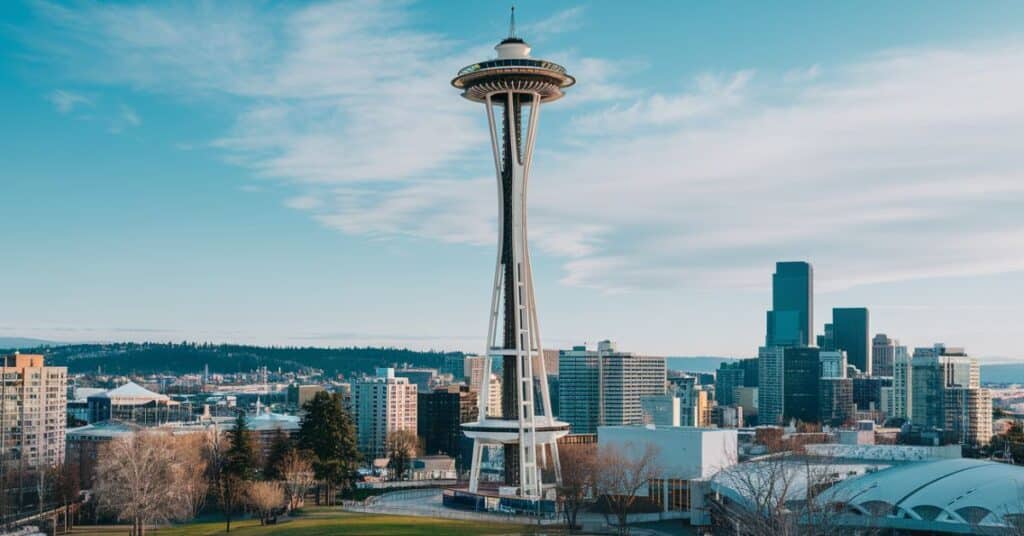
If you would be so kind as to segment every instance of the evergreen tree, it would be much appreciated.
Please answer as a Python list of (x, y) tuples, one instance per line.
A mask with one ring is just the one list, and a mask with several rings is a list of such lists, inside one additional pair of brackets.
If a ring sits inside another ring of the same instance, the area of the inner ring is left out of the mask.
[(267, 480), (278, 480), (282, 479), (280, 465), (286, 454), (294, 449), (293, 442), (289, 437), (281, 428), (277, 428), (271, 440), (270, 448), (265, 461), (263, 469), (263, 478)]
[(333, 504), (337, 486), (346, 486), (351, 483), (359, 460), (355, 427), (349, 414), (343, 407), (341, 395), (337, 393), (331, 394), (321, 391), (302, 407), (306, 413), (299, 432), (299, 447), (312, 453), (314, 461), (313, 465), (317, 479), (323, 482), (326, 488), (328, 504)]
[(236, 417), (233, 428), (227, 435), (230, 444), (225, 454), (220, 476), (221, 480), (219, 495), (220, 502), (226, 519), (226, 531), (230, 533), (231, 517), (235, 510), (242, 504), (249, 481), (255, 478), (257, 464), (253, 438), (248, 426), (244, 412), (240, 411)]

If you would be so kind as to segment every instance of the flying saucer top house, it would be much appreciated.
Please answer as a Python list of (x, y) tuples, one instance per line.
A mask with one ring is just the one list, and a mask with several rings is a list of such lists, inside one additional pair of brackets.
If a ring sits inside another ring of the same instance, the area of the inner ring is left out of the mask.
[(451, 83), (465, 98), (485, 105), (491, 137), (499, 195), (499, 239), (489, 324), (485, 370), (490, 370), (490, 361), (500, 357), (503, 371), (501, 418), (488, 417), (489, 382), (485, 379), (479, 387), (479, 420), (463, 425), (464, 433), (474, 440), (470, 492), (478, 492), (482, 452), (485, 446), (503, 445), (505, 466), (505, 491), (526, 498), (539, 498), (561, 479), (556, 439), (568, 433), (568, 424), (556, 420), (552, 414), (539, 331), (527, 238), (527, 188), (541, 105), (558, 100), (575, 81), (561, 65), (530, 57), (531, 47), (516, 35), (513, 11), (510, 35), (496, 46), (497, 58), (470, 65), (460, 70)]

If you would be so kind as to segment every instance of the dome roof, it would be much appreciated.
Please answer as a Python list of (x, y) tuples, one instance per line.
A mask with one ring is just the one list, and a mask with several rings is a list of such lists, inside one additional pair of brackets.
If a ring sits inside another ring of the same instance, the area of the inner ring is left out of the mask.
[(901, 465), (841, 482), (820, 495), (817, 500), (824, 503), (843, 504), (850, 513), (869, 516), (955, 524), (1001, 526), (1005, 525), (1004, 516), (1019, 519), (1024, 513), (1024, 499), (1019, 491), (1024, 488), (1024, 468), (989, 461), (972, 459), (951, 459)]

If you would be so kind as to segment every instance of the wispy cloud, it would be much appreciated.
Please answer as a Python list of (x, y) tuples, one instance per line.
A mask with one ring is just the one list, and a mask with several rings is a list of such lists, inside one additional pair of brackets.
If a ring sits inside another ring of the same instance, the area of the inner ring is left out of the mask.
[(532, 41), (541, 42), (554, 35), (574, 31), (582, 27), (584, 15), (584, 8), (581, 6), (575, 6), (555, 13), (549, 17), (522, 25), (519, 33), (522, 35), (528, 35)]
[(45, 96), (54, 106), (59, 113), (66, 114), (71, 112), (77, 107), (82, 104), (88, 105), (93, 103), (91, 99), (81, 94), (66, 90), (56, 90)]
[(129, 128), (137, 127), (142, 124), (142, 119), (134, 109), (125, 105), (121, 105), (117, 113), (110, 121), (108, 131), (115, 134), (120, 133)]
[[(534, 244), (564, 262), (564, 283), (615, 292), (687, 284), (702, 286), (754, 285), (778, 258), (809, 258), (818, 265), (824, 289), (924, 277), (1024, 270), (1024, 225), (1018, 213), (1023, 201), (1019, 140), (1024, 138), (1024, 109), (1017, 104), (1024, 89), (1024, 44), (983, 43), (972, 46), (894, 50), (845, 64), (822, 64), (776, 73), (759, 68), (696, 75), (630, 58), (593, 58), (568, 49), (544, 54), (567, 65), (580, 81), (567, 98), (544, 112), (542, 140), (530, 190)], [(248, 4), (37, 5), (57, 35), (27, 37), (76, 78), (93, 83), (127, 85), (143, 91), (234, 98), (241, 109), (228, 131), (212, 143), (226, 158), (284, 186), (287, 204), (341, 232), (381, 239), (402, 235), (451, 243), (494, 244), (494, 188), (481, 112), (455, 96), (447, 80), (458, 68), (490, 53), (488, 44), (469, 45), (417, 28), (404, 5), (355, 0), (299, 7), (286, 4), (261, 13)], [(638, 89), (629, 77), (651, 67), (691, 85), (655, 93)], [(585, 13), (576, 7), (534, 24), (536, 34), (568, 31), (580, 25)]]

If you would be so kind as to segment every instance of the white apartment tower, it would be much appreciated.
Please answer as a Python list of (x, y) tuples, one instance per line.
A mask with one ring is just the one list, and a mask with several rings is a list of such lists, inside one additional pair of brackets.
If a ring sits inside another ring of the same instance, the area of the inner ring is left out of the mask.
[(352, 388), (352, 401), (353, 415), (357, 428), (358, 449), (371, 459), (386, 456), (386, 442), (388, 434), (401, 430), (409, 430), (415, 433), (417, 429), (417, 386), (409, 382), (407, 378), (395, 377), (393, 368), (377, 368), (375, 376), (364, 378), (353, 383)]
[(647, 396), (665, 394), (667, 373), (665, 358), (661, 357), (635, 355), (627, 352), (619, 352), (612, 341), (601, 341), (595, 351), (579, 345), (559, 353), (559, 417), (570, 424), (573, 433), (596, 433), (598, 426), (617, 426), (643, 423), (644, 415), (641, 399)]
[(67, 367), (44, 366), (44, 355), (15, 353), (4, 357), (0, 371), (2, 378), (0, 385), (0, 459), (5, 473), (10, 468), (50, 467), (64, 462), (67, 395)]

